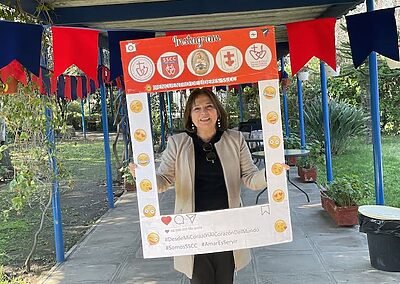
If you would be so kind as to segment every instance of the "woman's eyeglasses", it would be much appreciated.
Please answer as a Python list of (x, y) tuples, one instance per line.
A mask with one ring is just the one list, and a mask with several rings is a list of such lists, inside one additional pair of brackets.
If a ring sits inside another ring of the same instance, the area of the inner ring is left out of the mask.
[(206, 159), (209, 163), (210, 162), (214, 163), (216, 159), (216, 154), (213, 150), (213, 145), (210, 143), (204, 143), (202, 147), (203, 151), (206, 152)]

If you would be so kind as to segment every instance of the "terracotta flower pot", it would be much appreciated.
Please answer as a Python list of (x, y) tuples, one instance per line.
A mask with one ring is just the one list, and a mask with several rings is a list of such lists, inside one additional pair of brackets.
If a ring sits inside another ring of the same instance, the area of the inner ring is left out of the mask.
[(321, 192), (321, 203), (322, 207), (323, 207), (338, 226), (350, 226), (357, 225), (358, 223), (358, 206), (348, 206), (340, 207), (336, 205), (334, 201), (330, 198), (322, 191)]
[(300, 179), (304, 182), (315, 182), (317, 179), (317, 169), (313, 167), (314, 168), (307, 169), (298, 167), (298, 172)]
[(136, 185), (128, 182), (125, 179), (124, 182), (124, 189), (127, 191), (136, 191)]
[(297, 157), (293, 156), (289, 157), (287, 159), (287, 164), (290, 166), (295, 166), (297, 162)]

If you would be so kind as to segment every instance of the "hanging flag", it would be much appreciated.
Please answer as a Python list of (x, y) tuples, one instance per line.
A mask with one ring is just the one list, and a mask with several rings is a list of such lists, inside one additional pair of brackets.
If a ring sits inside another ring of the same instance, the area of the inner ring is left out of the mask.
[(85, 98), (88, 96), (88, 89), (87, 84), (88, 86), (87, 79), (86, 77), (81, 77), (82, 81), (82, 97)]
[(115, 80), (117, 88), (120, 90), (123, 90), (124, 89), (123, 82), (121, 79), (121, 77), (117, 77)]
[(40, 74), (38, 78), (37, 76), (32, 74), (31, 77), (31, 82), (35, 84), (40, 93), (41, 94), (45, 94), (45, 91), (43, 83), (41, 76), (41, 72), (40, 70)]
[(120, 47), (119, 42), (125, 40), (134, 39), (155, 38), (155, 32), (135, 31), (129, 31), (121, 30), (119, 31), (108, 31), (108, 43), (110, 55), (109, 57), (110, 63), (110, 80), (112, 81), (123, 74), (122, 68), (121, 57)]
[(77, 97), (81, 99), (83, 98), (83, 90), (82, 77), (80, 76), (75, 78), (77, 79), (77, 82), (76, 90), (77, 92)]
[(57, 76), (55, 76), (53, 72), (49, 72), (50, 78), (50, 94), (54, 94), (58, 92), (58, 80)]
[(69, 67), (74, 64), (80, 69), (89, 77), (97, 82), (98, 51), (98, 37), (99, 31), (95, 30), (64, 27), (52, 27), (53, 39), (54, 70), (55, 76), (59, 76)]
[(65, 89), (64, 75), (63, 77), (62, 75), (58, 77), (57, 83), (56, 87), (57, 85), (57, 97), (62, 98), (60, 99), (64, 99), (64, 87)]
[(335, 36), (335, 28), (336, 18), (323, 18), (319, 19), (286, 24), (288, 36), (290, 57), (292, 75), (296, 74), (313, 56), (315, 56), (326, 63), (334, 69), (336, 70), (336, 59)]
[(18, 60), (25, 68), (39, 77), (41, 43), (43, 28), (41, 25), (11, 22), (4, 21), (0, 21), (0, 33), (2, 40), (0, 46), (0, 68), (4, 67), (14, 60)]
[(390, 8), (365, 13), (348, 16), (346, 16), (346, 20), (352, 54), (353, 63), (356, 68), (360, 66), (373, 50), (382, 55), (397, 61), (399, 61), (398, 39), (395, 15), (395, 8)]
[(99, 70), (101, 73), (102, 82), (107, 83), (107, 84), (110, 83), (110, 70), (105, 66), (100, 66), (100, 70)]
[(65, 81), (64, 88), (64, 99), (69, 100), (67, 101), (71, 101), (72, 97), (71, 92), (71, 77), (69, 76), (62, 76), (60, 77), (64, 77), (64, 83)]
[(78, 96), (77, 95), (77, 77), (73, 76), (71, 76), (70, 79), (71, 79), (70, 84), (71, 82), (71, 99), (73, 100), (77, 100)]
[(92, 94), (96, 92), (96, 88), (95, 81), (94, 81), (90, 79), (90, 93)]
[(26, 73), (23, 66), (17, 60), (13, 60), (11, 63), (4, 67), (0, 69), (0, 79), (4, 82), (5, 82), (10, 79), (8, 78), (13, 78), (24, 85), (27, 85), (27, 78)]
[[(400, 61), (396, 61), (386, 57), (386, 61), (389, 68), (392, 69), (400, 69)], [(399, 46), (399, 50), (400, 52), (400, 48)]]

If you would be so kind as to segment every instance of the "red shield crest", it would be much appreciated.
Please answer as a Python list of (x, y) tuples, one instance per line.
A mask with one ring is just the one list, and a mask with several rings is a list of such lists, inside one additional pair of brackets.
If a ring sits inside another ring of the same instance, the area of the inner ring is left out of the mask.
[(178, 56), (176, 55), (172, 55), (170, 56), (165, 56), (161, 57), (161, 67), (163, 75), (168, 78), (175, 78), (179, 73), (179, 67)]

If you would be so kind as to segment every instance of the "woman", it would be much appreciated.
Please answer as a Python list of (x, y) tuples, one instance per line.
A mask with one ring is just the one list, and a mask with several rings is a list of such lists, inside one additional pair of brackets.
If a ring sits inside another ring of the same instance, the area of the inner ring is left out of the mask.
[[(167, 190), (169, 186), (175, 183), (176, 196), (175, 201), (175, 213), (179, 214), (241, 207), (240, 188), (242, 181), (247, 188), (258, 190), (267, 187), (264, 170), (258, 170), (254, 163), (244, 138), (239, 131), (227, 130), (228, 120), (227, 114), (215, 94), (207, 89), (194, 89), (188, 99), (184, 115), (184, 123), (186, 132), (169, 137), (167, 148), (163, 154), (160, 166), (157, 171), (157, 184), (160, 192)], [(214, 253), (191, 256), (179, 256), (174, 258), (175, 269), (184, 273), (190, 278), (192, 284), (229, 284), (233, 283), (234, 272), (246, 266), (250, 261), (250, 254), (248, 249)], [(134, 176), (135, 166), (131, 164), (130, 168)]]

